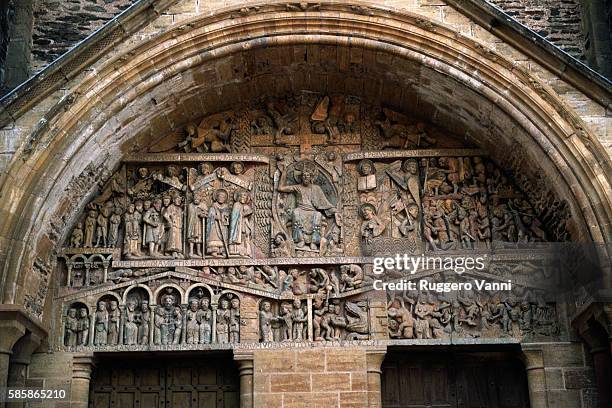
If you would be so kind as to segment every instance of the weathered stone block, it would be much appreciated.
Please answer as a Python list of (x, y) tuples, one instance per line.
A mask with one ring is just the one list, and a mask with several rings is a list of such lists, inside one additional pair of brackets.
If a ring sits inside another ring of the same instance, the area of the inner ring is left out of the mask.
[(342, 408), (346, 407), (347, 408), (358, 408), (362, 407), (367, 406), (368, 397), (367, 392), (363, 391), (357, 391), (353, 392), (340, 392), (340, 407)]
[(326, 371), (352, 371), (365, 370), (366, 364), (364, 349), (357, 349), (331, 349), (327, 351), (326, 362)]
[(576, 390), (560, 391), (556, 390), (552, 390), (547, 393), (548, 399), (548, 403), (550, 407), (561, 408), (577, 408), (582, 406), (580, 392)]
[(358, 373), (352, 372), (351, 375), (351, 390), (356, 391), (367, 390), (367, 374), (365, 373)]
[(296, 372), (310, 372), (325, 371), (325, 350), (321, 349), (313, 349), (311, 350), (301, 350), (297, 351), (296, 360)]
[(310, 374), (272, 374), (270, 377), (270, 392), (284, 392), (288, 393), (310, 391), (311, 389), (311, 381)]
[(587, 389), (585, 389), (581, 390), (582, 400), (583, 405), (582, 408), (598, 408), (598, 400), (597, 402), (598, 396), (597, 389), (591, 388)]
[(346, 391), (351, 390), (351, 378), (349, 373), (324, 373), (320, 374), (312, 374), (312, 389), (316, 391)]
[(254, 353), (254, 368), (256, 373), (261, 372), (270, 372), (274, 373), (283, 372), (290, 372), (295, 371), (295, 351), (277, 350), (262, 350)]
[(339, 405), (339, 398), (337, 393), (318, 393), (297, 393), (285, 394), (283, 401), (283, 408), (337, 408)]
[(282, 407), (283, 397), (282, 393), (273, 394), (269, 393), (263, 394), (255, 394), (254, 399), (254, 408)]
[(570, 389), (578, 389), (596, 387), (593, 370), (589, 368), (577, 368), (573, 369), (563, 369), (565, 388)]
[(31, 363), (29, 367), (29, 378), (57, 378), (59, 377), (70, 378), (72, 374), (71, 370), (72, 368), (72, 356), (66, 353), (53, 353), (49, 354), (45, 353), (35, 353), (32, 357)]
[(254, 376), (253, 386), (255, 394), (256, 393), (260, 393), (269, 392), (270, 390), (270, 376), (266, 374), (257, 373), (259, 374), (255, 375)]
[(543, 348), (544, 361), (545, 367), (570, 367), (583, 366), (584, 364), (582, 353), (582, 346), (579, 344), (551, 344)]
[(563, 369), (551, 369), (545, 368), (546, 384), (547, 389), (564, 389), (563, 373)]

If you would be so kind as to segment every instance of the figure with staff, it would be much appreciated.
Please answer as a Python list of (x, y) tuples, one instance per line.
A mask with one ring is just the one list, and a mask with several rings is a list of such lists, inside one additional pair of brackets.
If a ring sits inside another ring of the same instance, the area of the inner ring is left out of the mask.
[(227, 237), (231, 210), (228, 202), (228, 192), (224, 189), (217, 189), (213, 194), (213, 203), (208, 211), (208, 215), (206, 233), (206, 253), (217, 258), (229, 255), (229, 251)]
[(188, 254), (190, 258), (196, 257), (201, 258), (203, 255), (202, 245), (204, 236), (204, 228), (205, 218), (208, 211), (205, 204), (200, 202), (200, 200), (195, 194), (191, 202), (188, 206), (187, 217), (187, 226)]

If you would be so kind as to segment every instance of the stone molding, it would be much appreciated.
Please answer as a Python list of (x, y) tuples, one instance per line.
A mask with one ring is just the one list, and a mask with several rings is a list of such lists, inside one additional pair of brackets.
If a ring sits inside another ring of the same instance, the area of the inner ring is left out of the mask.
[(24, 331), (26, 330), (34, 335), (39, 339), (43, 339), (47, 337), (48, 332), (48, 328), (33, 319), (27, 314), (23, 308), (17, 305), (5, 304), (0, 304), (0, 324), (7, 323), (11, 324), (15, 323), (23, 327)]

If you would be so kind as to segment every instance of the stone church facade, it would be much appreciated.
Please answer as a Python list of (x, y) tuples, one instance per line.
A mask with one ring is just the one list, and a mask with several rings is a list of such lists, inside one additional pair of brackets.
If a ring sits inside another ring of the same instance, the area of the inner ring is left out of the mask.
[[(610, 179), (611, 82), (483, 1), (267, 2), (139, 0), (0, 101), (0, 130), (5, 148), (0, 168), (0, 387), (65, 390), (67, 397), (34, 402), (8, 402), (6, 406), (87, 407), (605, 407), (612, 403), (612, 277), (609, 264), (612, 214)], [(483, 258), (484, 268), (457, 273), (435, 265), (407, 275), (394, 267), (377, 274), (374, 259), (398, 254), (448, 259)], [(481, 290), (440, 291), (378, 288), (379, 278), (386, 283), (416, 282), (465, 284), (479, 279), (496, 284)], [(36, 54), (41, 60), (56, 52), (51, 48)]]

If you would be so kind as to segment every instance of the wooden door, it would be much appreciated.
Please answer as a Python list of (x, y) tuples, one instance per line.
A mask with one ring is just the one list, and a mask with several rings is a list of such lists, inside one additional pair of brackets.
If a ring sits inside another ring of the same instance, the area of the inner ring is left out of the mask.
[(98, 408), (230, 408), (239, 407), (238, 392), (238, 375), (232, 361), (214, 358), (200, 359), (155, 359), (144, 360), (111, 360), (101, 363), (93, 374), (89, 407)]
[(383, 364), (382, 385), (382, 400), (384, 408), (529, 408), (525, 369), (520, 362), (499, 354), (442, 352), (429, 353), (389, 353)]

